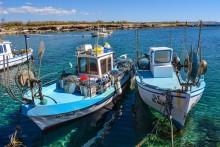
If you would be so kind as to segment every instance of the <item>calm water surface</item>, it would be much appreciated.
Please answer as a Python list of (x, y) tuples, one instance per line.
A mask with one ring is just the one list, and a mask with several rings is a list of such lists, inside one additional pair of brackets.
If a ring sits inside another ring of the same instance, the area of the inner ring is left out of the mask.
[[(119, 99), (116, 104), (111, 104), (90, 115), (64, 124), (57, 128), (43, 133), (32, 121), (20, 114), (20, 104), (11, 100), (5, 92), (1, 80), (0, 89), (0, 146), (8, 145), (10, 136), (14, 131), (16, 125), (20, 125), (22, 128), (21, 138), (23, 143), (27, 146), (118, 146), (136, 146), (152, 129), (156, 119), (155, 111), (147, 107), (140, 99), (137, 89), (132, 91), (128, 89)], [(203, 51), (203, 57), (208, 63), (208, 71), (205, 77), (207, 85), (203, 95), (201, 99), (188, 115), (182, 135), (175, 135), (174, 142), (175, 146), (220, 146), (220, 85), (218, 81), (220, 74), (220, 56), (219, 52), (220, 42), (220, 27), (207, 27), (202, 30), (201, 40)], [(90, 36), (90, 32), (67, 32), (65, 33), (54, 33), (35, 35), (30, 35), (28, 42), (28, 46), (34, 49), (35, 63), (37, 67), (38, 63), (37, 52), (41, 39), (45, 42), (46, 50), (43, 58), (41, 71), (42, 75), (49, 72), (54, 72), (68, 67), (69, 62), (75, 65), (76, 61), (74, 54), (76, 47), (82, 44), (87, 43), (95, 44), (96, 40)], [(123, 31), (117, 30), (109, 38), (99, 39), (99, 44), (103, 44), (107, 40), (116, 52), (116, 56), (127, 53), (130, 58), (135, 58), (135, 34), (134, 30), (129, 30)], [(154, 46), (170, 46), (170, 29), (148, 29), (139, 31), (139, 47), (141, 52), (148, 52), (149, 47)], [(174, 28), (172, 31), (172, 46), (178, 54), (184, 46), (184, 32), (183, 28)], [(188, 50), (192, 44), (196, 48), (199, 28), (187, 28), (187, 46)], [(24, 37), (20, 35), (18, 36), (3, 36), (2, 39), (10, 40), (13, 44), (13, 48), (18, 49), (24, 48)], [(168, 136), (158, 135), (153, 146), (170, 146), (170, 140)]]

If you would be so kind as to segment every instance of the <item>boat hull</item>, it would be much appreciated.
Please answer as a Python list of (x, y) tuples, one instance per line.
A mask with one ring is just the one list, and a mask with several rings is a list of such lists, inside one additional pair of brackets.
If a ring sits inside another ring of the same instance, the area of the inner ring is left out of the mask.
[[(186, 118), (187, 114), (191, 109), (200, 99), (203, 93), (205, 85), (205, 82), (203, 81), (200, 87), (199, 87), (195, 90), (190, 92), (186, 92), (181, 90), (176, 90), (170, 91), (172, 100), (172, 108), (171, 113), (174, 125), (180, 130), (183, 128)], [(152, 87), (148, 85), (141, 84), (141, 83), (137, 81), (139, 93), (141, 97), (141, 98), (144, 102), (145, 103), (159, 112), (165, 116), (168, 117), (166, 112), (165, 109), (166, 106), (164, 105), (167, 99), (165, 93), (166, 92), (165, 90), (154, 87)]]
[[(18, 65), (19, 64), (23, 63), (27, 61), (27, 55), (25, 54), (23, 54), (23, 55), (8, 59), (8, 63), (9, 67)], [(3, 70), (4, 69), (4, 65), (3, 62), (4, 64), (3, 60), (0, 60), (0, 70)], [(29, 60), (32, 54), (33, 50), (32, 50), (28, 53), (28, 58)], [(7, 67), (7, 63), (5, 58), (5, 67)]]
[(33, 121), (39, 126), (41, 130), (46, 130), (57, 125), (71, 120), (76, 119), (89, 114), (94, 112), (110, 103), (111, 102), (113, 97), (111, 97), (106, 101), (98, 105), (94, 105), (88, 108), (83, 109), (81, 110), (73, 111), (65, 113), (55, 115), (47, 116), (29, 116), (29, 118)]
[(106, 37), (111, 34), (105, 33), (100, 32), (100, 33), (95, 32), (90, 34), (92, 35), (90, 36), (95, 37)]

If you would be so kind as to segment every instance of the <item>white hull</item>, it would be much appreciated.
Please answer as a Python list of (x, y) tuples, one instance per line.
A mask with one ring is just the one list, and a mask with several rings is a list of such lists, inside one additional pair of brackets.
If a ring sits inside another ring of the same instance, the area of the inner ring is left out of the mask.
[[(12, 58), (10, 58), (8, 59), (8, 63), (9, 67), (17, 65), (23, 63), (27, 61), (27, 57), (26, 54), (23, 54), (23, 55)], [(0, 70), (4, 69), (4, 65), (3, 62), (4, 64), (3, 60), (0, 60)], [(29, 60), (32, 54), (32, 51), (28, 53), (28, 58)], [(7, 62), (5, 58), (5, 67), (7, 67)]]
[[(190, 93), (192, 92), (185, 92), (181, 91), (179, 92), (175, 91), (171, 91), (172, 99), (172, 103), (173, 109), (172, 107), (171, 113), (173, 120), (174, 123), (178, 129), (182, 129), (182, 128), (184, 125), (186, 118), (187, 114), (194, 105), (198, 102), (202, 95), (204, 90), (204, 87), (200, 87), (197, 91)], [(137, 82), (138, 84), (138, 89), (141, 97), (144, 102), (151, 107), (158, 111), (162, 114), (166, 116), (167, 114), (166, 110), (165, 112), (165, 107), (162, 103), (166, 101), (166, 96), (163, 94), (165, 91), (151, 87), (146, 86), (141, 84)]]
[(92, 37), (106, 37), (110, 34), (102, 32), (97, 33), (99, 32), (93, 32), (95, 33), (91, 33)]

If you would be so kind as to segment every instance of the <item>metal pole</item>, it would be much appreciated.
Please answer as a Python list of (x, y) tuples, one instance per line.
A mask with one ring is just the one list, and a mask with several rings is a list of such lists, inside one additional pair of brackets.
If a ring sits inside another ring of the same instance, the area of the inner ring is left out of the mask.
[(3, 55), (3, 63), (4, 75), (4, 86), (6, 90), (6, 76), (5, 63), (5, 55)]
[(170, 127), (171, 131), (171, 146), (174, 147), (174, 141), (173, 136), (174, 138), (173, 133), (173, 128), (172, 121), (172, 117), (173, 116), (169, 115), (170, 125), (171, 129)]
[(184, 50), (186, 50), (186, 27), (185, 25), (184, 32)]
[(172, 48), (172, 31), (170, 27), (170, 48)]
[(202, 49), (200, 43), (200, 39), (202, 28), (202, 21), (200, 19), (200, 29), (199, 42), (200, 56), (200, 64), (202, 60)]
[(139, 55), (138, 46), (138, 30), (136, 30), (136, 63), (138, 60)]
[[(28, 62), (28, 56), (27, 43), (27, 36), (28, 35), (24, 34), (25, 38), (25, 47), (27, 59), (27, 64)], [(29, 66), (27, 67), (29, 68)], [(28, 70), (29, 70), (30, 69), (28, 69)]]
[(32, 95), (32, 102), (34, 105), (34, 95), (33, 88), (33, 84), (30, 78), (29, 67), (28, 55), (27, 42), (27, 34), (24, 34), (25, 40), (25, 47), (27, 60), (28, 72), (29, 80), (28, 78), (30, 85), (30, 87)]
[(202, 22), (203, 21), (199, 20), (200, 31), (199, 29), (198, 43), (197, 54), (198, 56), (199, 49), (201, 53), (200, 44), (200, 40), (201, 34)]

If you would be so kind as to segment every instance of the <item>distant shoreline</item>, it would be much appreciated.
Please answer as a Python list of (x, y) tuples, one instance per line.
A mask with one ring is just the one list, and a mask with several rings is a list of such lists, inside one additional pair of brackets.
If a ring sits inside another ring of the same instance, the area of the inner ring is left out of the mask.
[[(0, 35), (12, 35), (23, 34), (24, 30), (28, 30), (28, 33), (33, 34), (45, 33), (56, 32), (63, 32), (84, 31), (93, 31), (98, 27), (98, 23), (100, 28), (104, 27), (108, 30), (124, 30), (139, 29), (156, 28), (160, 28), (181, 27), (195, 27), (198, 25), (194, 22), (189, 23), (183, 22), (150, 22), (144, 23), (138, 22), (140, 23), (122, 22), (97, 22), (93, 23), (83, 22), (60, 22), (48, 21), (46, 22), (31, 22), (27, 23), (19, 22), (15, 22), (1, 23), (0, 30)], [(202, 24), (205, 26), (217, 26), (220, 24), (210, 23)]]

